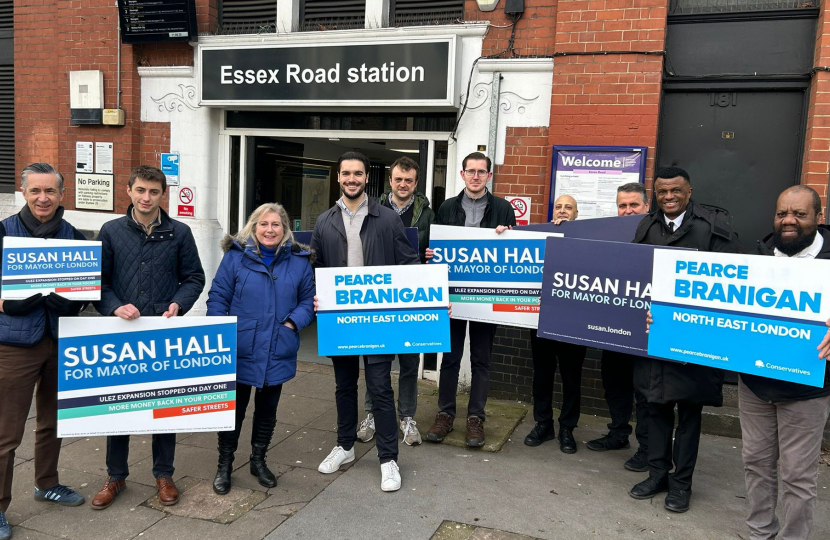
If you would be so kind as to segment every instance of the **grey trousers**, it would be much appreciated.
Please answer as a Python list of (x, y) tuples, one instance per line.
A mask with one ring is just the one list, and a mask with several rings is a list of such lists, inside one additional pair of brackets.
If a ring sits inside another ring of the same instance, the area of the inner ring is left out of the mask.
[[(830, 396), (800, 401), (771, 403), (760, 400), (741, 380), (739, 386), (739, 407), (743, 444), (742, 454), (745, 467), (745, 478), (750, 512), (746, 522), (750, 532), (750, 539), (804, 540), (808, 538), (812, 529), (816, 504), (818, 471), (823, 430), (830, 413)], [(782, 482), (783, 526), (779, 522), (776, 513), (779, 474)]]
[[(398, 398), (397, 405), (399, 418), (414, 417), (416, 412), (417, 404), (417, 379), (420, 362), (420, 354), (399, 354), (398, 357), (400, 368), (399, 379)], [(365, 398), (364, 409), (366, 413), (371, 413), (373, 409), (373, 404), (371, 396), (367, 389), (365, 393)]]

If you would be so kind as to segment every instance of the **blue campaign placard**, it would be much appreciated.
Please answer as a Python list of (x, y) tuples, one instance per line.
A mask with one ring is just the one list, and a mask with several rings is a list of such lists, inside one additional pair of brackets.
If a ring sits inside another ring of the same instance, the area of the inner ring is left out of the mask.
[(117, 435), (232, 430), (235, 424), (237, 333), (236, 317), (143, 317), (129, 322), (115, 317), (66, 317), (60, 319), (58, 349), (58, 432), (60, 437)]
[(648, 343), (648, 355), (819, 387), (823, 386), (826, 361), (818, 358), (817, 346), (828, 331), (825, 322), (830, 315), (830, 285), (826, 278), (830, 270), (830, 261), (731, 254), (657, 250), (654, 258), (651, 325)]
[(318, 351), (319, 356), (445, 352), (450, 350), (447, 267), (443, 265), (425, 266), (417, 265), (377, 267), (325, 268), (316, 270), (318, 309), (317, 313)]
[(46, 295), (54, 292), (68, 299), (82, 301), (100, 299), (101, 281), (101, 242), (72, 240), (13, 237), (5, 237), (3, 245), (2, 278), (2, 298), (6, 300), (27, 298), (34, 294), (40, 293)]
[(539, 337), (642, 356), (647, 356), (647, 335), (645, 331), (646, 314), (651, 305), (651, 288), (652, 260), (656, 246), (558, 237), (552, 237), (547, 240), (538, 331)]

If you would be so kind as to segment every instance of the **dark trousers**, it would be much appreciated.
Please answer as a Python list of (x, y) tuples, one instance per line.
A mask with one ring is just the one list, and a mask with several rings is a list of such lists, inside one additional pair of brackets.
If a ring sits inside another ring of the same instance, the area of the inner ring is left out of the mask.
[(562, 383), (563, 402), (559, 418), (560, 428), (564, 427), (574, 430), (577, 426), (580, 414), (581, 386), (582, 367), (587, 347), (538, 337), (535, 331), (531, 329), (531, 347), (534, 370), (533, 375), (533, 405), (534, 421), (551, 425), (553, 421), (553, 393), (555, 372), (558, 364)]
[(622, 439), (627, 439), (633, 430), (630, 424), (633, 404), (636, 400), (636, 417), (637, 421), (635, 433), (640, 449), (647, 450), (648, 446), (648, 410), (645, 396), (635, 389), (633, 383), (633, 363), (637, 357), (623, 353), (608, 350), (602, 352), (601, 369), (601, 375), (605, 393), (605, 397), (609, 410), (611, 421), (607, 426), (611, 437)]
[[(649, 421), (648, 463), (650, 476), (662, 480), (668, 479), (670, 488), (685, 490), (690, 490), (697, 458), (701, 431), (702, 405), (682, 403), (677, 403), (678, 417), (678, 424), (672, 441), (675, 417), (674, 412), (675, 403), (662, 404), (648, 403)], [(668, 474), (674, 463), (674, 473)]]
[[(152, 449), (153, 463), (152, 472), (155, 478), (172, 477), (175, 470), (173, 464), (175, 454), (176, 436), (175, 432), (167, 434), (152, 434)], [(107, 451), (106, 460), (108, 475), (114, 480), (125, 480), (129, 474), (128, 464), (130, 435), (112, 436), (107, 438)]]
[[(469, 321), (471, 373), (472, 372), (471, 386), (467, 412), (467, 416), (477, 416), (483, 420), (485, 419), (485, 408), (489, 387), (490, 364), (493, 342), (497, 326), (493, 324)], [(468, 320), (450, 319), (451, 352), (443, 354), (439, 379), (439, 397), (438, 401), (439, 411), (456, 418), (456, 400), (461, 360), (463, 356)]]
[(20, 347), (0, 345), (0, 512), (6, 512), (11, 500), (15, 452), (24, 437), (25, 425), (34, 395), (36, 402), (36, 425), (34, 455), (34, 484), (41, 489), (49, 489), (58, 483), (58, 463), (62, 441), (57, 436), (57, 399), (58, 365), (56, 343), (48, 336), (32, 347)]
[[(371, 394), (377, 439), (376, 446), (381, 464), (398, 459), (397, 419), (395, 410), (394, 395), (391, 383), (391, 365), (394, 355), (364, 356), (364, 371), (367, 391)], [(337, 444), (347, 451), (352, 448), (357, 437), (358, 413), (358, 402), (359, 356), (332, 357), (336, 386), (336, 404), (338, 416), (338, 429)]]
[[(239, 439), (247, 408), (249, 404), (252, 390), (254, 394), (254, 414), (253, 418), (254, 426), (273, 426), (276, 422), (276, 413), (282, 390), (282, 385), (268, 386), (257, 388), (237, 382), (236, 387), (235, 429), (233, 432), (232, 447), (234, 452), (237, 448)], [(252, 434), (252, 445), (257, 437), (258, 429), (253, 429)]]

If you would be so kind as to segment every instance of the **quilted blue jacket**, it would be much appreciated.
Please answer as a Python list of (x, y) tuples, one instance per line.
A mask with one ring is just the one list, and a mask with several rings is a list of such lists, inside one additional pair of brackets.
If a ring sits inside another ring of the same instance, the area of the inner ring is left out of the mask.
[(126, 216), (103, 224), (97, 239), (102, 241), (102, 283), (101, 300), (94, 305), (103, 316), (110, 316), (118, 308), (127, 304), (133, 304), (143, 316), (162, 315), (173, 301), (180, 305), (179, 316), (189, 311), (197, 300), (205, 285), (205, 277), (194, 238), (188, 226), (171, 218), (161, 209), (161, 222), (149, 236), (132, 218), (133, 205), (129, 205)]
[[(281, 384), (295, 377), (299, 342), (299, 330), (309, 325), (314, 318), (313, 303), (315, 288), (310, 260), (311, 252), (304, 246), (287, 244), (278, 250), (271, 265), (267, 267), (251, 245), (243, 247), (228, 235), (221, 244), (226, 253), (220, 264), (208, 295), (207, 314), (219, 316), (237, 316), (237, 381), (259, 388)], [(289, 320), (293, 322), (297, 331), (282, 324)]]

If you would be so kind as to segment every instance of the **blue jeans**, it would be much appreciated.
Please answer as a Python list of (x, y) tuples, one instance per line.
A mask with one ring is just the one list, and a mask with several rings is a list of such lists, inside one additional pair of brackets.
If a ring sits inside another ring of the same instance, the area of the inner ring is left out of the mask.
[[(401, 419), (408, 417), (414, 417), (417, 409), (417, 378), (420, 362), (420, 354), (399, 354), (398, 356), (400, 367), (398, 395), (398, 417)], [(366, 390), (365, 395), (364, 411), (370, 414), (373, 410), (373, 404), (370, 392)]]

